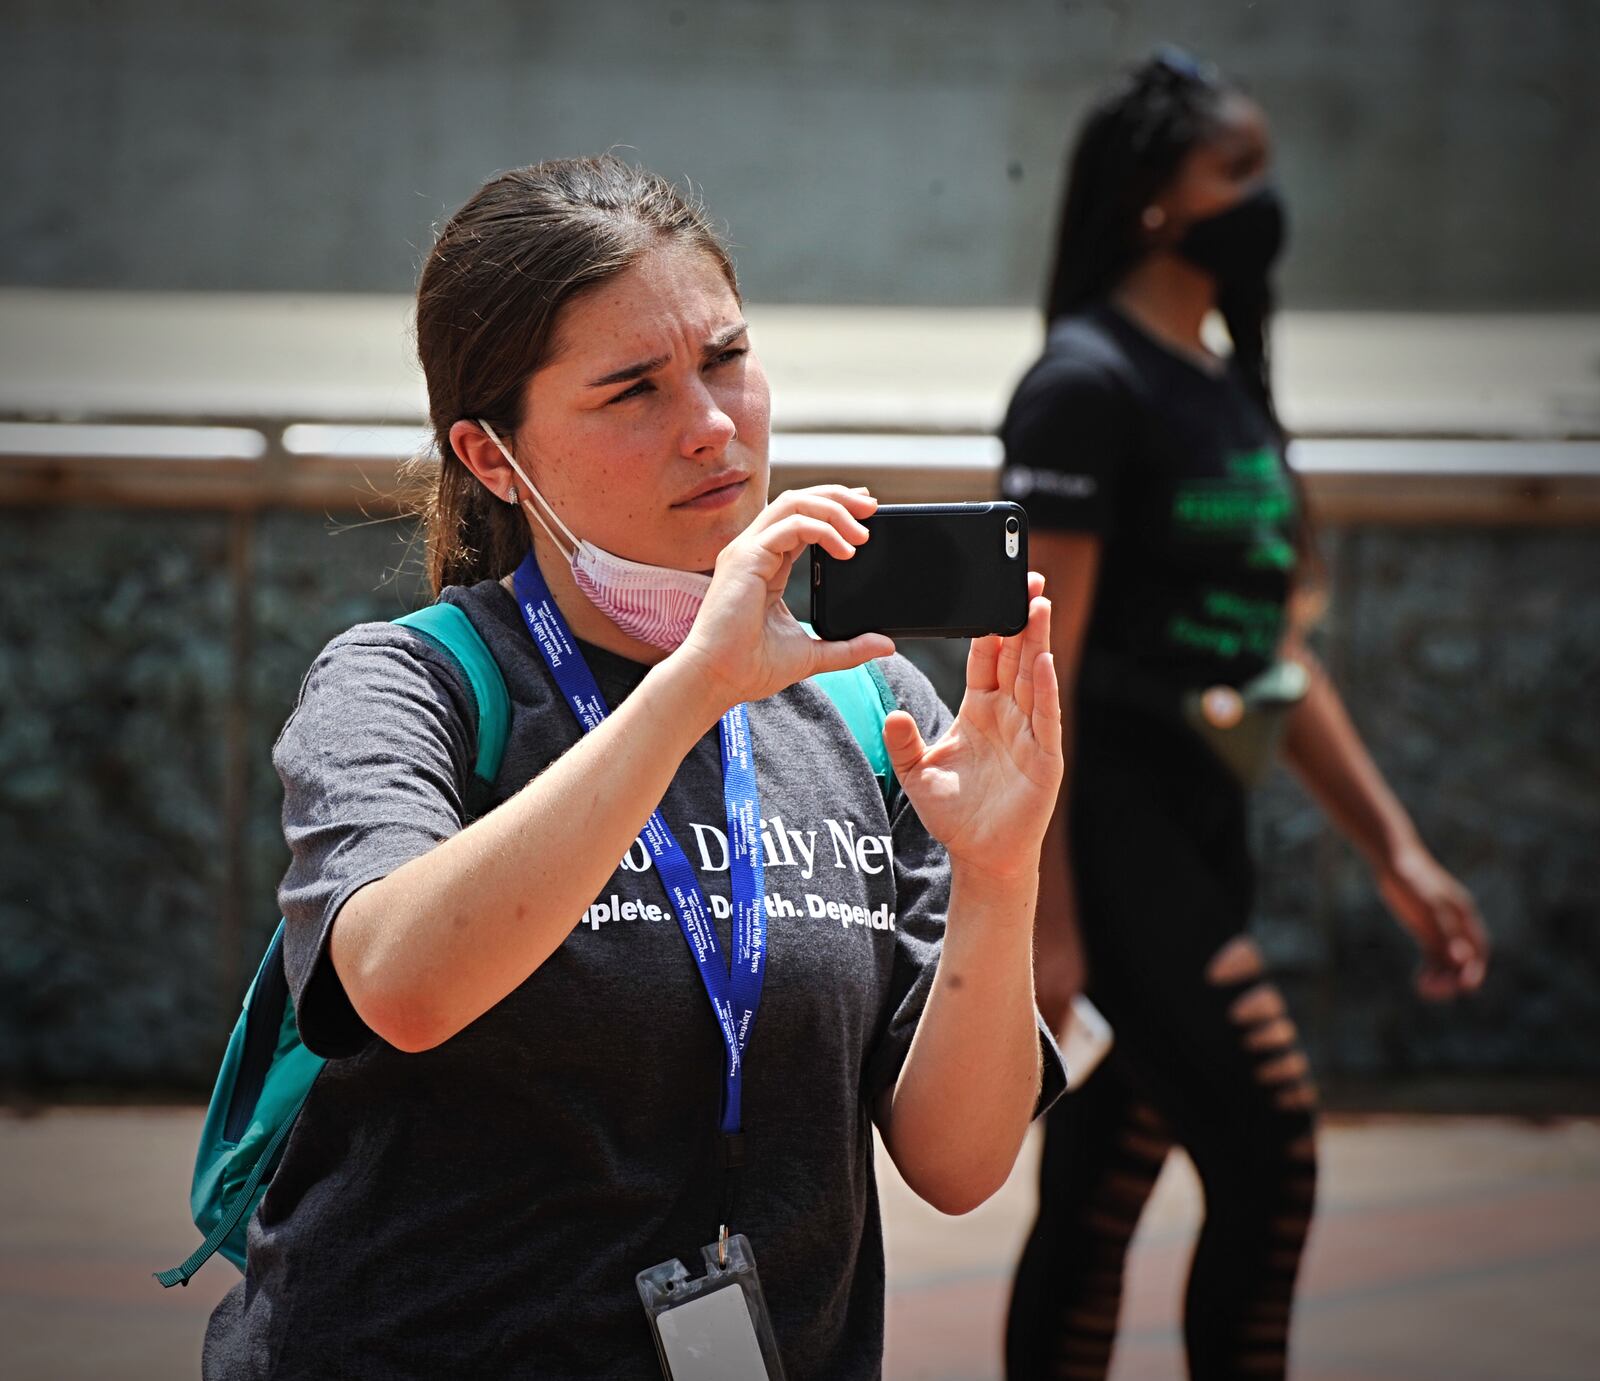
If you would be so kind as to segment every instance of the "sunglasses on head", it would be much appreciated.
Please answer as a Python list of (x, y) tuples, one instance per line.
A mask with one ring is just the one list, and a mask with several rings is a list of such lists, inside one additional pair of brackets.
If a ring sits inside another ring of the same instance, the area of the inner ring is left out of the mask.
[(1174, 45), (1162, 45), (1155, 51), (1150, 60), (1151, 65), (1184, 82), (1210, 86), (1217, 82), (1217, 69), (1211, 64), (1202, 62), (1184, 50)]

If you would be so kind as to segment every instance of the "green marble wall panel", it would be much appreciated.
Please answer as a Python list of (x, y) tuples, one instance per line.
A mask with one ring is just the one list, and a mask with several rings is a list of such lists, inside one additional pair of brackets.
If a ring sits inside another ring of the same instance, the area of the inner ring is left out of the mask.
[(1600, 581), (1596, 534), (1584, 531), (1367, 529), (1344, 532), (1331, 546), (1337, 594), (1322, 646), (1357, 724), (1430, 848), (1474, 891), (1496, 944), (1489, 982), (1472, 1000), (1433, 1006), (1411, 995), (1414, 949), (1383, 908), (1363, 862), (1324, 826), (1297, 788), (1281, 777), (1266, 790), (1256, 815), (1263, 878), (1259, 931), (1299, 1002), (1318, 1065), (1331, 1072), (1364, 1076), (1479, 1072), (1575, 1075), (1600, 1071)]
[(228, 901), (229, 855), (222, 809), (230, 686), (230, 519), (224, 515), (0, 510), (0, 951), (0, 1081), (12, 1085), (191, 1083), (214, 1061), (223, 1009), (216, 990), (219, 932)]
[[(332, 635), (361, 620), (394, 617), (423, 598), (420, 559), (410, 526), (287, 512), (240, 517), (208, 512), (0, 511), (0, 1088), (45, 1093), (79, 1087), (203, 1090), (277, 911), (274, 895), (286, 861), (270, 750), (312, 657)], [(1497, 943), (1490, 984), (1473, 1002), (1432, 1008), (1410, 994), (1413, 952), (1380, 904), (1363, 865), (1282, 773), (1261, 793), (1254, 826), (1262, 879), (1256, 931), (1298, 1014), (1323, 1075), (1600, 1074), (1600, 714), (1600, 570), (1592, 531), (1365, 528), (1327, 534), (1336, 598), (1319, 644), (1378, 760), (1437, 852), (1476, 891)], [(948, 699), (960, 695), (962, 649), (954, 644), (908, 644)]]

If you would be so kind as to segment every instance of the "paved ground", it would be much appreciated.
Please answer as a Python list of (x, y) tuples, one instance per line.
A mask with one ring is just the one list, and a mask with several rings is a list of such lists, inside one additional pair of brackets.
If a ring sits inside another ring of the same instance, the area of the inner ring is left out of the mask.
[[(1550, 1381), (1600, 1377), (1600, 1122), (1527, 1123), (1485, 1119), (1421, 1119), (1331, 1119), (1322, 1136), (1321, 1212), (1313, 1231), (1292, 1344), (1292, 1375), (1300, 1381), (1443, 1381)], [(996, 1356), (1010, 1265), (1032, 1219), (1032, 1149), (1003, 1193), (968, 1218), (955, 1223), (927, 1210), (890, 1176), (884, 1177), (890, 1275), (888, 1376), (897, 1381), (982, 1381), (999, 1376)], [(1176, 1322), (1199, 1201), (1188, 1162), (1176, 1160), (1166, 1168), (1135, 1241), (1113, 1381), (1155, 1381), (1184, 1374)]]
[[(1313, 1236), (1294, 1341), (1295, 1376), (1303, 1381), (1427, 1381), (1563, 1381), (1600, 1376), (1600, 1122), (1390, 1118), (1333, 1120), (1324, 1132), (1323, 1212)], [(10, 1381), (89, 1377), (168, 1378), (194, 1376), (204, 1316), (234, 1276), (226, 1262), (213, 1263), (188, 1290), (160, 1291), (147, 1272), (179, 1260), (193, 1245), (182, 1208), (198, 1115), (192, 1110), (57, 1111), (25, 1120), (0, 1114), (0, 1375)], [(1032, 1212), (1032, 1145), (1009, 1185), (986, 1207), (962, 1220), (945, 1219), (914, 1200), (887, 1167), (882, 1178), (889, 1251), (889, 1381), (987, 1381), (998, 1376), (997, 1348), (1008, 1270)], [(1168, 1167), (1136, 1242), (1115, 1381), (1180, 1377), (1175, 1311), (1198, 1202), (1191, 1172), (1177, 1161)]]

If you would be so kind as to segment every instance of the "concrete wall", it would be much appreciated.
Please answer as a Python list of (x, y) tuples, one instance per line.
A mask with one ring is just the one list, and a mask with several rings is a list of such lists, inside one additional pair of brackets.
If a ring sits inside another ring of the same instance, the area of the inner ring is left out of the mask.
[[(277, 918), (273, 895), (286, 862), (269, 751), (307, 665), (326, 638), (362, 619), (394, 617), (418, 596), (417, 564), (405, 528), (270, 510), (256, 516), (55, 507), (0, 510), (0, 885), (0, 1092), (58, 1093), (75, 1087), (198, 1090), (207, 1086), (252, 968)], [(1600, 1075), (1600, 953), (1593, 941), (1600, 828), (1600, 723), (1593, 712), (1600, 673), (1600, 576), (1592, 530), (1355, 527), (1328, 534), (1336, 597), (1324, 649), (1377, 756), (1433, 846), (1477, 893), (1498, 945), (1488, 989), (1471, 1003), (1430, 1009), (1409, 994), (1413, 953), (1384, 913), (1359, 863), (1284, 780), (1265, 792), (1256, 826), (1265, 876), (1258, 932), (1295, 1005), (1320, 1075), (1327, 1077)], [(959, 685), (947, 650), (929, 663), (949, 699)]]
[(1588, 0), (953, 0), (547, 0), (354, 0), (334, 6), (312, 0), (8, 0), (0, 49), (0, 283), (57, 287), (354, 291), (410, 289), (435, 225), (496, 168), (621, 144), (664, 174), (696, 180), (730, 229), (753, 301), (965, 305), (1033, 302), (1038, 291), (1068, 133), (1092, 91), (1124, 62), (1171, 38), (1216, 59), (1246, 82), (1271, 112), (1296, 231), (1283, 286), (1296, 307), (1562, 308), (1600, 305), (1592, 229), (1600, 215), (1599, 7)]

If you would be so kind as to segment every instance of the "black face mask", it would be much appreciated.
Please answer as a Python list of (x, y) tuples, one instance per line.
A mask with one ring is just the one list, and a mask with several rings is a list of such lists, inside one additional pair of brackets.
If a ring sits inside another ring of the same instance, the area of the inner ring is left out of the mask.
[(1174, 248), (1177, 254), (1214, 276), (1220, 290), (1263, 281), (1287, 239), (1287, 216), (1283, 200), (1273, 183), (1263, 183), (1257, 190), (1226, 210), (1192, 223)]

